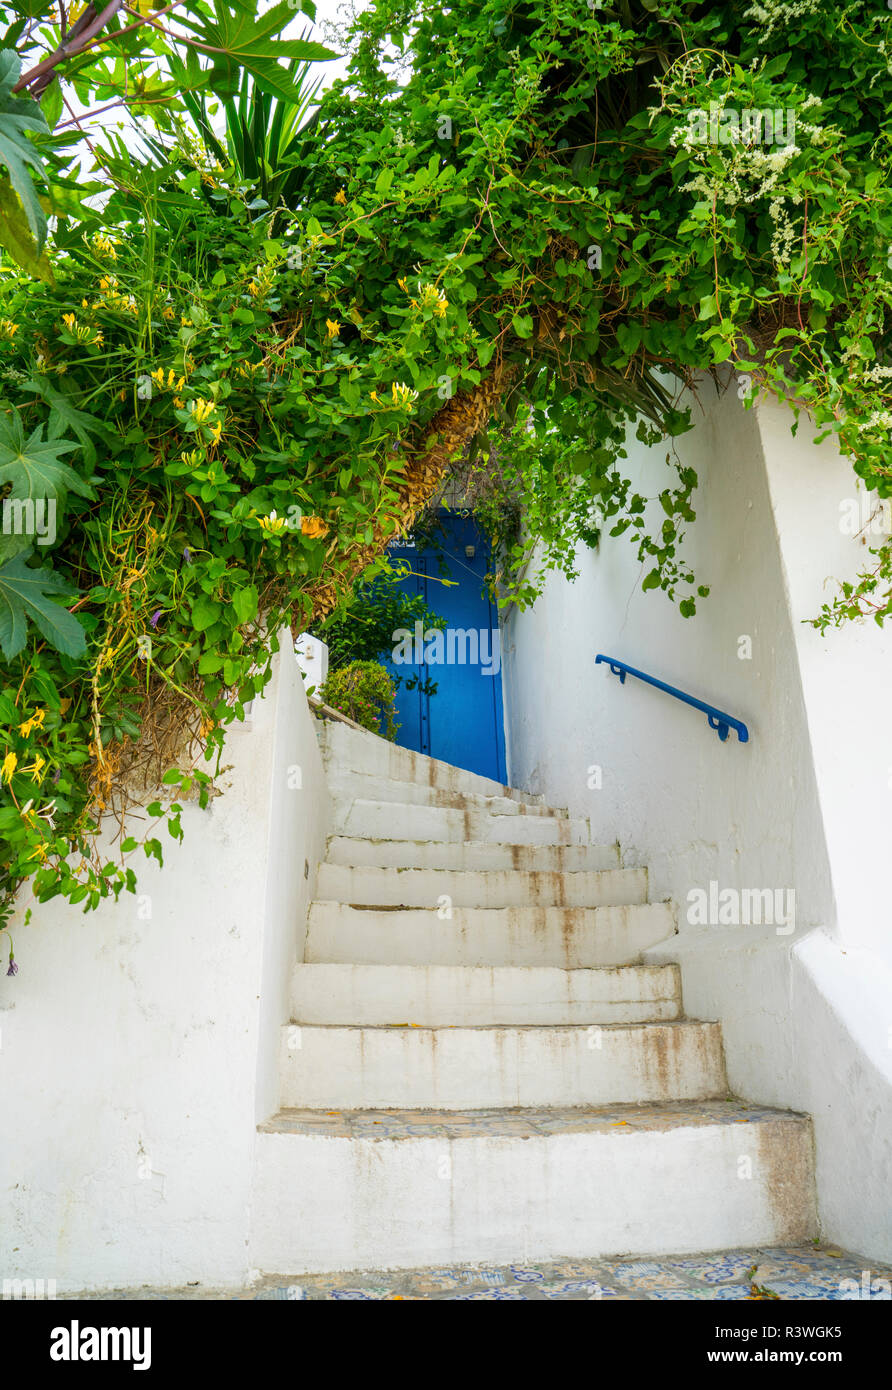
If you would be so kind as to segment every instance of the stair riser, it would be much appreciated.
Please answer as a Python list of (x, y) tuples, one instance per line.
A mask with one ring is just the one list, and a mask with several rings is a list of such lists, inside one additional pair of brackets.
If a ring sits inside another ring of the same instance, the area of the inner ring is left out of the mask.
[(521, 815), (554, 817), (566, 815), (566, 811), (535, 803), (526, 803), (499, 795), (490, 796), (429, 786), (407, 781), (400, 781), (352, 773), (329, 773), (328, 780), (329, 789), (338, 808), (357, 800), (464, 810), (474, 809), (492, 814), (516, 816)]
[(344, 804), (334, 810), (333, 827), (334, 833), (356, 837), (444, 841), (462, 843), (473, 841), (536, 845), (584, 845), (590, 842), (589, 828), (584, 821), (545, 816), (494, 815), (480, 811), (468, 811), (385, 802), (354, 801), (349, 807)]
[(566, 1024), (613, 1024), (678, 1019), (681, 1007), (678, 970), (671, 967), (635, 967), (617, 970), (498, 969), (454, 967), (305, 964), (296, 966), (292, 989), (292, 1020), (299, 1024), (390, 1025), (408, 1023), (430, 1026), (487, 1026), (495, 1024), (543, 1025)]
[(425, 841), (375, 840), (333, 836), (329, 839), (326, 862), (356, 867), (386, 867), (492, 871), (505, 870), (552, 872), (594, 871), (621, 867), (618, 845), (534, 846)]
[(505, 787), (495, 781), (400, 747), (372, 734), (365, 734), (333, 721), (320, 722), (318, 733), (325, 763), (336, 773), (346, 768), (360, 770), (362, 774), (441, 788), (447, 790), (487, 796), (506, 796), (528, 802), (542, 802), (542, 797)]
[(355, 1108), (476, 1108), (557, 1105), (565, 1106), (712, 1098), (726, 1092), (720, 1030), (717, 1024), (679, 1024), (615, 1028), (382, 1029), (302, 1026), (283, 1028), (281, 1050), (281, 1104), (286, 1107)]
[[(810, 1129), (805, 1120), (767, 1120), (741, 1125), (722, 1125), (639, 1133), (620, 1127), (611, 1133), (568, 1134), (520, 1139), (502, 1136), (467, 1139), (408, 1138), (397, 1141), (274, 1134), (258, 1134), (255, 1222), (251, 1264), (271, 1272), (316, 1272), (362, 1268), (403, 1268), (624, 1255), (632, 1257), (802, 1243), (816, 1235)], [(741, 1157), (752, 1158), (752, 1178), (741, 1178)]]
[(440, 920), (434, 910), (385, 911), (358, 910), (332, 902), (319, 902), (311, 906), (305, 960), (312, 962), (486, 966), (554, 966), (567, 969), (636, 963), (643, 951), (672, 935), (676, 927), (667, 904), (591, 909), (533, 909), (524, 907), (485, 911), (455, 908), (450, 920)]
[(457, 907), (498, 908), (513, 906), (554, 906), (591, 907), (646, 903), (648, 878), (644, 869), (569, 873), (526, 873), (514, 871), (466, 872), (361, 868), (325, 864), (320, 867), (317, 884), (317, 899), (363, 905), (428, 908), (444, 914)]

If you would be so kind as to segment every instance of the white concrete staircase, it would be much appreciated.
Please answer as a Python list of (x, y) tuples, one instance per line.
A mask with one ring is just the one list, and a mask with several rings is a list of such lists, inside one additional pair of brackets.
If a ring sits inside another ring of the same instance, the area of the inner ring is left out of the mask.
[(646, 870), (622, 868), (617, 845), (593, 843), (589, 825), (523, 794), (335, 722), (319, 726), (336, 819), (292, 986), (292, 1019), (281, 1039), (281, 1111), (259, 1128), (251, 1263), (260, 1271), (282, 1273), (613, 1254), (654, 1254), (799, 1242), (815, 1233), (811, 1130), (806, 1117), (742, 1105), (727, 1097), (720, 1025), (684, 1018), (678, 966), (642, 964), (642, 952), (676, 930), (668, 905), (648, 902)]

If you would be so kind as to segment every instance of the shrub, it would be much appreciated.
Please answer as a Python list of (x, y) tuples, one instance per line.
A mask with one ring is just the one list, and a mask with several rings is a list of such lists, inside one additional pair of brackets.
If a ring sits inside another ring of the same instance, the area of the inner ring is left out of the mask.
[(394, 633), (399, 629), (414, 629), (415, 621), (421, 621), (425, 629), (446, 629), (446, 619), (439, 616), (428, 607), (422, 594), (410, 594), (399, 587), (402, 579), (411, 572), (408, 564), (402, 563), (392, 566), (388, 564), (372, 581), (358, 584), (343, 606), (317, 627), (315, 634), (328, 645), (330, 670), (336, 670), (356, 661), (373, 662), (392, 651), (395, 642)]
[(393, 741), (399, 726), (394, 723), (395, 686), (393, 681), (383, 666), (373, 661), (354, 661), (348, 665), (331, 672), (321, 688), (321, 695), (326, 704), (346, 715), (364, 727)]

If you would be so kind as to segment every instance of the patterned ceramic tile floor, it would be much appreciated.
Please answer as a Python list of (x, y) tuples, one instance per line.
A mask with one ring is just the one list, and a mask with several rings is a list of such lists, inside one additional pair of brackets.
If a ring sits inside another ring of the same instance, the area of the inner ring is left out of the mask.
[(761, 1290), (770, 1290), (782, 1300), (890, 1299), (892, 1269), (828, 1245), (731, 1251), (700, 1255), (665, 1256), (654, 1259), (565, 1259), (519, 1263), (505, 1267), (452, 1267), (419, 1269), (389, 1273), (374, 1271), (264, 1278), (251, 1289), (233, 1292), (193, 1286), (177, 1290), (115, 1290), (89, 1294), (59, 1294), (58, 1298), (84, 1298), (98, 1300), (154, 1300), (205, 1299), (251, 1301), (276, 1300), (418, 1301), (441, 1300), (475, 1301), (608, 1300), (746, 1300), (756, 1296), (747, 1274), (756, 1266), (752, 1282)]

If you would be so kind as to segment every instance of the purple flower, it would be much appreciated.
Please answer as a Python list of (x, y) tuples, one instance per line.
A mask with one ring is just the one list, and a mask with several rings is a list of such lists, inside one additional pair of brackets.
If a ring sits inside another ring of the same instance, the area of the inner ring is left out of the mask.
[(53, 784), (58, 784), (61, 777), (61, 769), (57, 769), (52, 778)]
[(157, 626), (158, 621), (161, 615), (162, 610), (156, 610), (151, 617), (149, 621), (152, 628), (155, 629)]
[(15, 976), (18, 972), (18, 967), (14, 960), (12, 953), (10, 953), (8, 970), (6, 971), (8, 977)]
[(191, 563), (191, 553), (189, 548), (185, 547), (183, 551), (183, 558), (187, 564)]

